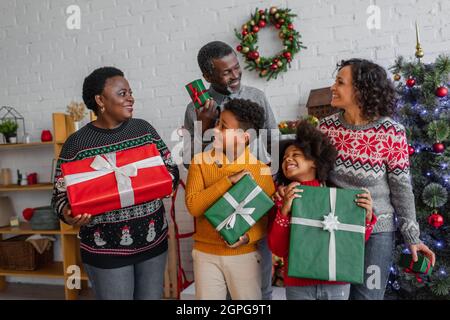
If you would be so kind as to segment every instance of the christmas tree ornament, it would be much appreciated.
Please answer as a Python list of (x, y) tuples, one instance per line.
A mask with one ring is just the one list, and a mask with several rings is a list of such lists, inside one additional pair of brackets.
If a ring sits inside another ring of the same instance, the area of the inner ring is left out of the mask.
[(397, 81), (399, 81), (401, 79), (401, 75), (399, 74), (395, 74), (394, 76), (394, 80)]
[(419, 60), (424, 57), (424, 51), (422, 50), (420, 42), (419, 29), (417, 22), (416, 20), (416, 50), (415, 55)]
[(448, 193), (445, 187), (437, 183), (431, 182), (433, 183), (428, 184), (423, 190), (422, 195), (422, 201), (428, 206), (432, 208), (439, 208), (443, 206), (447, 203), (448, 197)]
[(266, 26), (266, 22), (264, 20), (260, 20), (258, 24), (258, 25), (260, 28), (264, 28)]
[(277, 7), (271, 7), (270, 10), (270, 14), (274, 15), (277, 11), (278, 10)]
[(445, 151), (445, 147), (444, 144), (440, 143), (441, 142), (437, 142), (433, 144), (433, 151), (436, 153), (443, 153)]
[(441, 98), (446, 97), (448, 93), (448, 89), (444, 86), (441, 86), (436, 89), (436, 96)]
[(412, 156), (415, 152), (415, 148), (413, 146), (409, 145), (408, 148), (409, 157), (410, 156)]
[(439, 228), (444, 224), (444, 220), (442, 215), (441, 215), (436, 211), (435, 211), (428, 217), (428, 221), (429, 225), (435, 228)]
[(416, 85), (416, 80), (414, 78), (410, 77), (406, 82), (406, 85), (410, 88), (414, 87), (415, 83)]

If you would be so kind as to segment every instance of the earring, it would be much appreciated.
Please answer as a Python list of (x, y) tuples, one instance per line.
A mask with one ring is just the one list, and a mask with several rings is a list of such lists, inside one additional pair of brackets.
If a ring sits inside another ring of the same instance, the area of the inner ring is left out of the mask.
[(105, 109), (106, 108), (101, 108), (101, 113), (104, 113)]

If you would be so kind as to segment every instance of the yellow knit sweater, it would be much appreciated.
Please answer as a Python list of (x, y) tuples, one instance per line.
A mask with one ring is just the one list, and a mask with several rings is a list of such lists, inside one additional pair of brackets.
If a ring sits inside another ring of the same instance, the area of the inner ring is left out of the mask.
[[(250, 242), (235, 249), (228, 247), (220, 235), (204, 216), (205, 211), (233, 186), (227, 177), (244, 170), (248, 170), (258, 185), (270, 196), (274, 195), (275, 187), (268, 166), (259, 161), (250, 153), (247, 147), (245, 151), (239, 158), (230, 163), (227, 159), (224, 154), (215, 155), (214, 150), (207, 151), (196, 155), (190, 164), (186, 186), (186, 205), (189, 211), (196, 219), (196, 232), (194, 236), (194, 249), (211, 254), (226, 256), (227, 255), (237, 255), (244, 254), (256, 251), (256, 243), (266, 235), (267, 229), (267, 215), (260, 219), (248, 232)], [(220, 169), (217, 163), (221, 164)]]

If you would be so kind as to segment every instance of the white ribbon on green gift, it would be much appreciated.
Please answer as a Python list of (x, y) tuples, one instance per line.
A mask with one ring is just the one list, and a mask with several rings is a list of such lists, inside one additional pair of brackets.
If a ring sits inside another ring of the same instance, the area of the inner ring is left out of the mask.
[(244, 208), (247, 204), (255, 198), (258, 194), (262, 192), (261, 187), (257, 186), (251, 191), (244, 200), (238, 203), (228, 191), (222, 197), (235, 209), (234, 212), (215, 228), (218, 231), (222, 230), (225, 226), (226, 230), (233, 229), (238, 215), (239, 215), (252, 227), (256, 222), (251, 216), (255, 210), (255, 208)]
[(103, 156), (97, 155), (89, 166), (95, 170), (95, 171), (72, 174), (64, 176), (66, 187), (98, 178), (100, 177), (114, 172), (116, 177), (118, 190), (120, 198), (121, 207), (127, 207), (135, 204), (134, 191), (132, 187), (131, 178), (137, 176), (138, 169), (140, 169), (165, 165), (161, 156), (154, 156), (119, 167), (116, 164), (116, 153), (110, 153)]
[(329, 248), (329, 281), (336, 281), (336, 249), (335, 230), (354, 232), (361, 233), (365, 234), (365, 226), (346, 224), (339, 222), (337, 216), (335, 216), (336, 196), (336, 188), (330, 188), (330, 204), (331, 212), (325, 216), (323, 221), (311, 219), (295, 217), (291, 217), (291, 224), (296, 224), (314, 227), (322, 228), (330, 233)]

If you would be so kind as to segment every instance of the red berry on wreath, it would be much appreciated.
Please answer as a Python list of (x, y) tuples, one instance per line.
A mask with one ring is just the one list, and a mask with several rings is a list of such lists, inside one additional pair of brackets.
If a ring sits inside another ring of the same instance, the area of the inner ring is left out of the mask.
[(281, 24), (277, 23), (276, 25), (275, 23), (275, 28), (278, 29), (282, 28), (281, 27)]
[(415, 152), (415, 148), (413, 146), (409, 145), (408, 148), (409, 157), (410, 156), (412, 156)]
[(273, 63), (276, 63), (280, 60), (278, 58), (274, 58), (273, 61)]
[(443, 153), (445, 151), (445, 147), (444, 144), (443, 144), (439, 142), (435, 142), (437, 143), (433, 144), (433, 151), (436, 153)]
[(240, 52), (241, 52), (243, 47), (241, 46), (243, 45), (238, 45), (236, 48), (237, 51)]
[(276, 64), (272, 64), (270, 67), (271, 70), (277, 70), (278, 69), (278, 65)]
[(261, 8), (259, 11), (260, 14), (263, 14), (264, 12), (263, 8), (262, 10)]
[(410, 78), (406, 81), (406, 85), (411, 88), (415, 85), (416, 82), (414, 78)]
[(266, 26), (266, 22), (264, 20), (260, 20), (258, 24), (258, 25), (260, 28), (264, 28)]
[(293, 36), (289, 36), (288, 39), (289, 41), (293, 41), (294, 37), (293, 39)]
[(284, 52), (283, 55), (286, 59), (291, 59), (291, 57), (292, 57), (290, 52)]
[(294, 28), (294, 26), (291, 22), (289, 25), (288, 23), (288, 28), (289, 30), (293, 30)]
[(253, 32), (255, 33), (259, 32), (259, 27), (258, 26), (254, 26), (252, 29)]
[(442, 216), (438, 212), (434, 211), (428, 218), (428, 223), (432, 226), (436, 228), (442, 227), (441, 226), (444, 224), (444, 220)]
[(448, 90), (445, 86), (441, 86), (436, 89), (436, 96), (440, 97), (441, 98), (447, 96), (448, 92)]
[(248, 32), (247, 30), (243, 30), (242, 33), (243, 36), (245, 36), (249, 33)]

